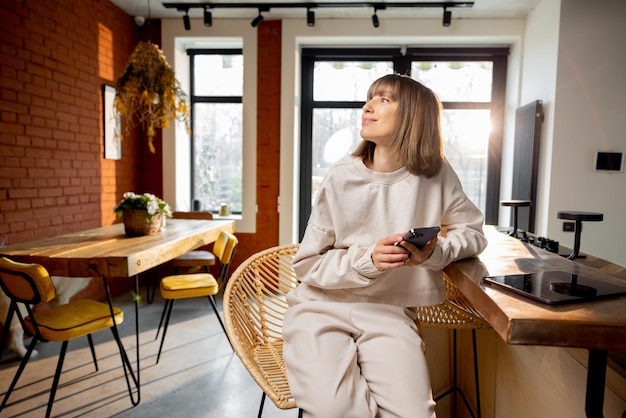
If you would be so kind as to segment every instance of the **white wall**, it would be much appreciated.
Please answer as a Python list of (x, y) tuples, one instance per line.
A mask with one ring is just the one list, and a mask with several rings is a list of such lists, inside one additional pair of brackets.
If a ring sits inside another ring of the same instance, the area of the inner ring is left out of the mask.
[[(544, 164), (545, 171), (541, 206), (546, 235), (572, 247), (574, 234), (562, 232), (562, 220), (556, 219), (556, 211), (569, 210), (600, 212), (604, 214), (604, 222), (584, 222), (580, 250), (626, 266), (626, 221), (624, 210), (626, 206), (626, 173), (597, 172), (593, 170), (594, 153), (598, 150), (626, 152), (626, 142), (624, 130), (626, 118), (624, 100), (626, 96), (626, 55), (623, 48), (626, 43), (626, 2), (618, 0), (587, 1), (583, 0), (567, 0), (560, 3), (560, 25), (532, 28), (548, 34), (549, 51), (554, 43), (552, 32), (558, 27), (558, 61), (555, 87), (549, 86), (550, 79), (527, 84), (525, 72), (523, 88), (529, 91), (542, 85), (547, 97), (554, 95), (548, 127), (553, 129), (552, 134), (545, 135)], [(543, 56), (547, 71), (544, 76), (552, 79), (552, 62)], [(553, 14), (554, 0), (543, 0), (541, 7), (547, 6), (549, 16)], [(527, 38), (531, 37), (530, 24)], [(535, 69), (542, 70), (543, 66), (539, 65)]]
[(552, 138), (554, 119), (556, 84), (560, 6), (561, 0), (543, 0), (527, 18), (525, 31), (523, 52), (522, 79), (520, 86), (520, 107), (536, 100), (541, 100), (544, 113), (544, 120), (542, 125), (537, 198), (533, 204), (536, 211), (536, 233), (545, 236), (549, 219), (554, 217), (554, 213), (548, 213), (547, 207), (550, 191), (550, 184), (549, 180), (551, 173)]

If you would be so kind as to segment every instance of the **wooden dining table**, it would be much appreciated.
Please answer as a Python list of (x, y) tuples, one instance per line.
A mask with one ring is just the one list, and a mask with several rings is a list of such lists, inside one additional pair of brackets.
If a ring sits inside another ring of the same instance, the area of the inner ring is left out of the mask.
[[(235, 224), (234, 220), (212, 220), (168, 219), (166, 225), (157, 234), (135, 237), (127, 237), (122, 223), (47, 238), (39, 240), (0, 247), (0, 256), (5, 256), (16, 261), (39, 264), (45, 267), (51, 275), (73, 277), (98, 277), (103, 280), (106, 297), (113, 317), (113, 303), (107, 279), (114, 277), (125, 277), (134, 279), (135, 295), (139, 294), (139, 274), (161, 265), (187, 252), (214, 242), (222, 230), (234, 234)], [(130, 370), (136, 389), (136, 398), (130, 398), (134, 406), (140, 402), (140, 391), (139, 314), (138, 297), (135, 297), (136, 371)]]
[(499, 232), (495, 226), (486, 226), (485, 231), (489, 244), (483, 253), (477, 257), (456, 262), (446, 267), (445, 272), (453, 284), (458, 287), (475, 309), (482, 315), (504, 342), (515, 345), (531, 345), (586, 348), (589, 352), (585, 408), (587, 417), (602, 417), (608, 350), (626, 351), (626, 296), (617, 296), (588, 301), (583, 301), (558, 305), (550, 305), (504, 290), (484, 281), (484, 276), (508, 275), (554, 271), (560, 271), (597, 280), (601, 282), (625, 286), (624, 281), (598, 270)]

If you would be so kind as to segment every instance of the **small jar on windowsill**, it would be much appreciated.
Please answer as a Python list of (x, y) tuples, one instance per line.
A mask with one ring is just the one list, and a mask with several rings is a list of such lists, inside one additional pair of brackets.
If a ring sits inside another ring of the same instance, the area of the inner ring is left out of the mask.
[(226, 217), (231, 215), (230, 207), (227, 204), (223, 203), (220, 206), (218, 214), (218, 216), (222, 217)]

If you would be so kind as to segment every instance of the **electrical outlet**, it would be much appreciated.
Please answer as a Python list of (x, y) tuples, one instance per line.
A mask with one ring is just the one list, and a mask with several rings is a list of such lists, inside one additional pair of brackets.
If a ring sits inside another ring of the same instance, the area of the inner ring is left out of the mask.
[(574, 232), (575, 230), (575, 223), (573, 222), (563, 222), (563, 225), (562, 230), (565, 232)]

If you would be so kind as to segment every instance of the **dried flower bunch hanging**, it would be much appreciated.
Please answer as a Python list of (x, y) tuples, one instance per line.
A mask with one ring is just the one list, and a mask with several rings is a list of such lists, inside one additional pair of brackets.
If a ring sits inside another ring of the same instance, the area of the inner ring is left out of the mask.
[(189, 109), (186, 96), (167, 61), (162, 51), (154, 44), (150, 42), (140, 42), (131, 55), (124, 73), (117, 82), (114, 104), (115, 110), (126, 122), (126, 133), (133, 128), (140, 125), (147, 134), (150, 151), (154, 153), (155, 149), (153, 143), (156, 128), (167, 128), (171, 121), (178, 120), (184, 122), (188, 131), (190, 131), (189, 114)]

